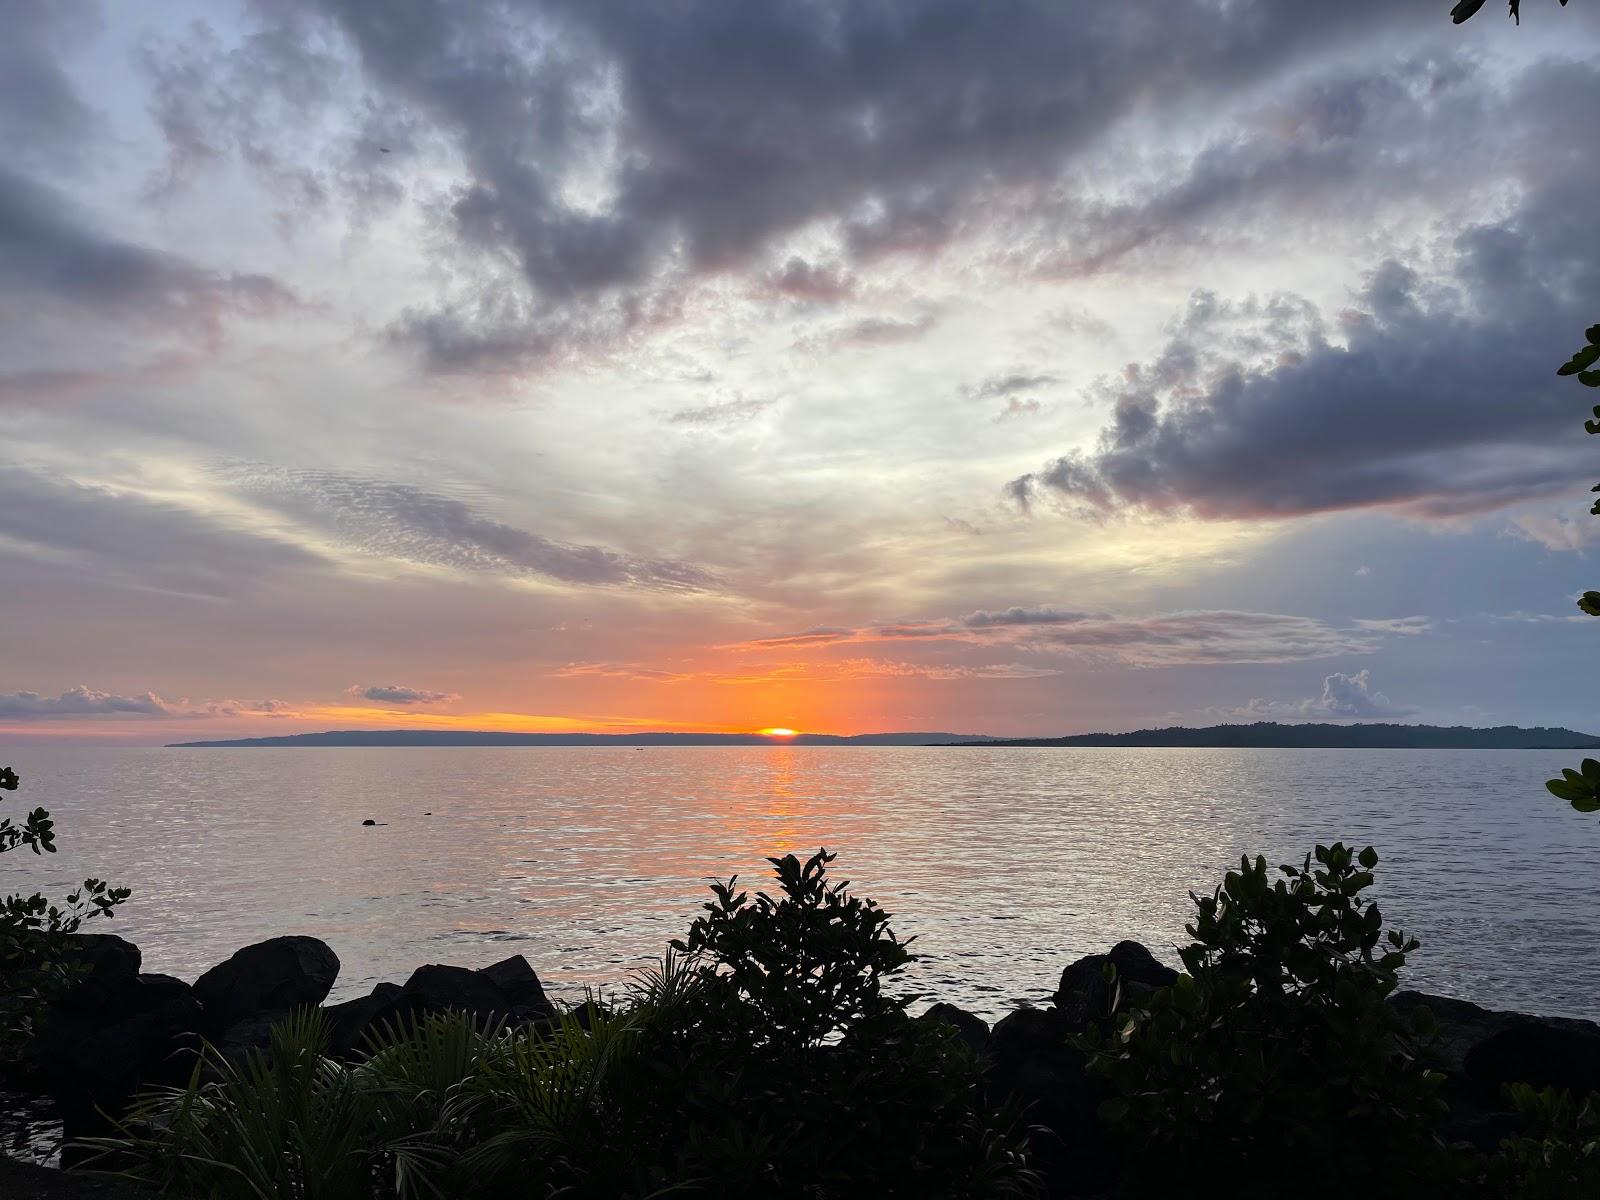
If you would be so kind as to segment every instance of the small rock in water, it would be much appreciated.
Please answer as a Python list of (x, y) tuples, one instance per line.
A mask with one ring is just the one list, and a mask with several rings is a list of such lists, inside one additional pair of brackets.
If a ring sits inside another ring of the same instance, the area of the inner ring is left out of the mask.
[(368, 818), (362, 821), (362, 826), (376, 826), (377, 822), (373, 819)]

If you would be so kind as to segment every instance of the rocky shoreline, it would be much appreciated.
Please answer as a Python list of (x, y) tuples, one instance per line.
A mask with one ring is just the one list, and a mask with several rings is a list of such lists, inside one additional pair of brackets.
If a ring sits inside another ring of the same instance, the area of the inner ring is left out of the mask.
[[(117, 1110), (142, 1088), (179, 1083), (188, 1078), (203, 1038), (231, 1060), (266, 1047), (272, 1025), (296, 1008), (323, 1006), (339, 974), (339, 959), (325, 942), (305, 936), (278, 937), (243, 948), (190, 984), (168, 975), (143, 973), (139, 947), (115, 935), (91, 934), (75, 939), (87, 973), (55, 1010), (20, 1072), (0, 1085), (50, 1100), (69, 1139), (105, 1132), (104, 1112)], [(1034, 1152), (1057, 1194), (1093, 1194), (1106, 1166), (1096, 1133), (1095, 1110), (1103, 1095), (1070, 1039), (1112, 1003), (1104, 967), (1114, 965), (1124, 1003), (1172, 981), (1177, 974), (1135, 941), (1066, 965), (1047, 1005), (1017, 1008), (993, 1025), (951, 1004), (935, 1003), (920, 1019), (947, 1022), (988, 1064), (987, 1083), (997, 1096), (1016, 1096), (1035, 1128)], [(1600, 1092), (1600, 1023), (1486, 1009), (1466, 1001), (1414, 992), (1397, 993), (1392, 1004), (1430, 1012), (1438, 1028), (1438, 1067), (1448, 1075), (1452, 1138), (1490, 1147), (1513, 1125), (1503, 1099), (1504, 1084), (1519, 1083)], [(531, 964), (519, 954), (479, 970), (436, 964), (421, 966), (402, 984), (381, 983), (365, 996), (324, 1007), (332, 1055), (355, 1058), (369, 1030), (450, 1010), (484, 1021), (534, 1027), (558, 1016)], [(55, 1198), (125, 1193), (75, 1191), (67, 1175), (10, 1164), (12, 1193)], [(66, 1190), (49, 1191), (54, 1176)]]

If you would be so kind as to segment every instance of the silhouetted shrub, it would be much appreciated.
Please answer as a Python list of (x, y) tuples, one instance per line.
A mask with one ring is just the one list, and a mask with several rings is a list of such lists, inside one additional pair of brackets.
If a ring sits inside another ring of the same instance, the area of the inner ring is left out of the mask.
[(1187, 930), (1195, 942), (1179, 951), (1187, 973), (1117, 1018), (1115, 1027), (1085, 1037), (1091, 1067), (1116, 1089), (1102, 1111), (1126, 1145), (1129, 1186), (1135, 1191), (1157, 1190), (1197, 1179), (1225, 1180), (1234, 1195), (1281, 1195), (1297, 1175), (1360, 1166), (1367, 1194), (1397, 1194), (1446, 1171), (1444, 1151), (1433, 1132), (1443, 1107), (1437, 1093), (1444, 1077), (1424, 1066), (1422, 1052), (1427, 1030), (1407, 1023), (1388, 1002), (1406, 958), (1419, 944), (1400, 933), (1385, 933), (1379, 907), (1364, 900), (1378, 855), (1336, 844), (1271, 878), (1265, 859), (1243, 859), (1211, 896), (1193, 896), (1197, 914)]
[(881, 909), (827, 880), (825, 851), (802, 864), (792, 856), (774, 860), (782, 897), (747, 896), (730, 879), (664, 962), (619, 1003), (593, 1001), (547, 1026), (483, 1033), (465, 1015), (429, 1018), (384, 1029), (353, 1068), (327, 1057), (321, 1016), (301, 1016), (277, 1028), (271, 1051), (234, 1066), (210, 1051), (186, 1087), (151, 1094), (134, 1109), (119, 1138), (98, 1140), (101, 1162), (180, 1195), (235, 1200), (538, 1196), (623, 1197), (753, 1194), (821, 1200), (831, 1197), (988, 1197), (1030, 1195), (1036, 1189), (1011, 1118), (982, 1100), (981, 1065), (949, 1026), (907, 1018), (904, 999), (885, 996), (881, 982), (910, 958)]
[[(83, 966), (73, 961), (70, 938), (88, 919), (113, 916), (113, 909), (129, 897), (129, 889), (115, 888), (97, 879), (88, 879), (59, 906), (40, 894), (23, 895), (9, 894), (0, 899), (0, 1066), (11, 1061), (31, 1043), (47, 1006), (83, 972)], [(0, 817), (0, 854), (26, 848), (36, 854), (56, 852), (54, 824), (44, 807), (29, 811), (21, 825)], [(21, 782), (13, 769), (0, 767), (0, 791), (16, 791)]]

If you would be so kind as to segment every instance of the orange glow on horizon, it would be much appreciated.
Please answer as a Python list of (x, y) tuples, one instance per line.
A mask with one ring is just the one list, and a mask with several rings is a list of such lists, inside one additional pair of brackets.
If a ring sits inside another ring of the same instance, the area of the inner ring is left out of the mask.
[(798, 731), (794, 729), (785, 727), (768, 727), (758, 730), (758, 733), (763, 736), (782, 738), (787, 738), (797, 736)]

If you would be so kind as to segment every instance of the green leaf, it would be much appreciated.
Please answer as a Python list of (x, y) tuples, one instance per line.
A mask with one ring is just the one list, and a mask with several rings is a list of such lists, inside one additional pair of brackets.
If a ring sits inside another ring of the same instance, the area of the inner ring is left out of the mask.
[(1588, 793), (1588, 789), (1581, 784), (1574, 784), (1562, 779), (1551, 779), (1546, 781), (1545, 785), (1551, 793), (1561, 799), (1570, 801), (1575, 803)]
[(1591, 388), (1600, 387), (1600, 371), (1594, 370), (1581, 371), (1577, 376), (1578, 381), (1584, 385)]
[(1130, 1110), (1130, 1106), (1127, 1100), (1119, 1097), (1114, 1097), (1103, 1102), (1098, 1109), (1101, 1119), (1109, 1123), (1117, 1122), (1126, 1118)]
[(1600, 359), (1600, 344), (1591, 344), (1584, 347), (1574, 354), (1569, 361), (1558, 369), (1558, 376), (1569, 376), (1584, 370)]

